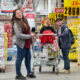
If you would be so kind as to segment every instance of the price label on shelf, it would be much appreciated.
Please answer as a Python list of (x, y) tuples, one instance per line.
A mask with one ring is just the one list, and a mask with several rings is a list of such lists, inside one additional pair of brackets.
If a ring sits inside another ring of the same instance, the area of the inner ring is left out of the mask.
[(69, 16), (79, 16), (80, 14), (80, 7), (65, 7), (64, 10), (64, 15)]
[(80, 14), (80, 0), (64, 0), (64, 15), (67, 16), (79, 16)]
[(80, 0), (64, 0), (64, 6), (76, 6), (74, 7), (79, 6), (80, 6)]
[(64, 16), (64, 8), (55, 8), (55, 12), (56, 16), (55, 15), (56, 19), (59, 17), (65, 20), (67, 19), (67, 16)]
[(64, 16), (64, 13), (56, 13), (56, 19), (60, 17), (61, 18), (65, 20), (67, 19), (67, 16)]

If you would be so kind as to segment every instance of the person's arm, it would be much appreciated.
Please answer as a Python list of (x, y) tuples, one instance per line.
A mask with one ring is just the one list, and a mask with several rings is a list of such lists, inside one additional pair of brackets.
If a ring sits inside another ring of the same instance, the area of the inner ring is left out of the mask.
[(29, 39), (33, 36), (25, 34), (24, 34), (20, 31), (19, 30), (17, 24), (18, 23), (14, 23), (14, 26), (13, 26), (16, 37), (22, 39)]
[(60, 35), (59, 36), (58, 34), (59, 38), (65, 37), (67, 34), (68, 36), (69, 30), (68, 28), (65, 28), (64, 32)]
[(56, 32), (53, 27), (51, 27), (51, 31), (54, 33), (56, 33)]
[(44, 29), (44, 26), (40, 31), (40, 33), (43, 33)]

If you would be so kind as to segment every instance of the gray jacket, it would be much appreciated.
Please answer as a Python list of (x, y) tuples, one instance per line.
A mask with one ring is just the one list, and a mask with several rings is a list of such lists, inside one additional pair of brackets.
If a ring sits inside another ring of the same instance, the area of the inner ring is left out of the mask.
[[(18, 28), (18, 24), (15, 22), (13, 27), (15, 36), (16, 38), (16, 45), (23, 49), (25, 45), (25, 40), (28, 39), (32, 38), (32, 36), (31, 35), (23, 34), (22, 31), (21, 27)], [(22, 26), (21, 24), (20, 26)]]

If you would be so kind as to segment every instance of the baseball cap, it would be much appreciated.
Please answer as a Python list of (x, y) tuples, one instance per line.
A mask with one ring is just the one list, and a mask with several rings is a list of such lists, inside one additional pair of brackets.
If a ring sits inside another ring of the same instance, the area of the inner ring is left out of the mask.
[(62, 21), (63, 19), (62, 20), (59, 16), (59, 18), (57, 18), (55, 22)]

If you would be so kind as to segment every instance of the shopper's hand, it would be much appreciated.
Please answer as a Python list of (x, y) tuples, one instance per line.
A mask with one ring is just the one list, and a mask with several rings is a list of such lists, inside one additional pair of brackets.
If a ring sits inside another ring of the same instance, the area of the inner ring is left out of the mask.
[(54, 37), (56, 38), (57, 41), (58, 39), (58, 37)]
[(32, 38), (36, 37), (36, 34), (34, 33), (30, 34), (32, 35)]

